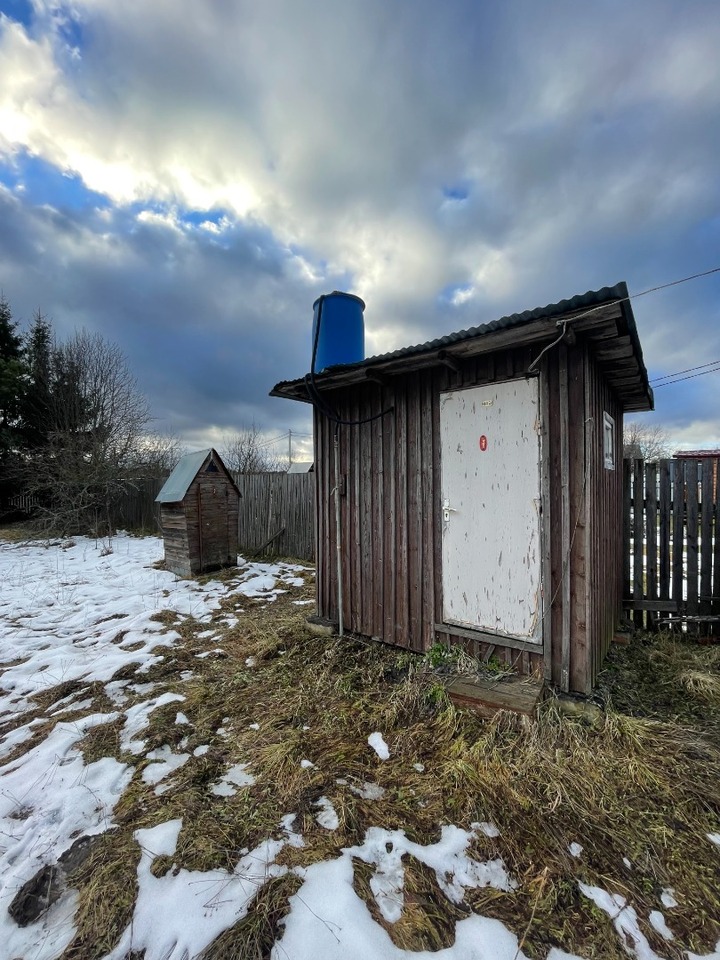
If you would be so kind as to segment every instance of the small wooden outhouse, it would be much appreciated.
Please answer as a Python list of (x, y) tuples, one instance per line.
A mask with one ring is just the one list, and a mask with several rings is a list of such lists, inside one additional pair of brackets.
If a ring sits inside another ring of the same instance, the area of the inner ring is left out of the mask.
[[(481, 659), (497, 658), (526, 674), (537, 674), (564, 690), (585, 693), (591, 690), (622, 613), (622, 441), (624, 412), (652, 410), (653, 400), (627, 289), (623, 283), (380, 356), (324, 370), (314, 378), (324, 411), (314, 408), (317, 526), (317, 600), (319, 617), (338, 623), (340, 594), (344, 626), (353, 632), (423, 653), (437, 642), (465, 645)], [(306, 380), (277, 383), (271, 395), (310, 402)], [(336, 486), (340, 496), (341, 563), (336, 563)], [(329, 407), (336, 412), (339, 425), (325, 415)]]
[(161, 505), (161, 527), (163, 531), (166, 567), (179, 576), (188, 577), (200, 572), (237, 564), (238, 546), (238, 516), (240, 492), (217, 452), (213, 448), (185, 455), (171, 473), (156, 499)]

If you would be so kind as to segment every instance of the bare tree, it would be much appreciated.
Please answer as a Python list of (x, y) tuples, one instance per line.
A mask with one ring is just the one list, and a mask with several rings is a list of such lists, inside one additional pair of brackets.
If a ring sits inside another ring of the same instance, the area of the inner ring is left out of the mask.
[(668, 433), (662, 426), (646, 424), (632, 420), (625, 423), (623, 437), (624, 457), (642, 459), (648, 461), (654, 461), (672, 456), (672, 449)]
[(127, 477), (142, 479), (149, 478), (160, 478), (166, 476), (170, 473), (187, 450), (178, 436), (173, 433), (152, 433), (144, 435), (139, 441), (132, 461), (128, 466)]
[(248, 428), (242, 428), (238, 433), (224, 436), (221, 451), (221, 455), (225, 464), (230, 471), (243, 474), (270, 472), (279, 472), (287, 469), (284, 459), (276, 456), (262, 439), (260, 432), (254, 423)]
[(35, 456), (28, 456), (25, 466), (26, 490), (38, 497), (46, 525), (62, 533), (86, 532), (90, 529), (111, 532), (111, 504), (120, 490), (123, 476), (137, 458), (150, 417), (148, 406), (119, 348), (96, 334), (80, 331), (65, 343), (53, 348), (51, 364), (51, 386), (48, 404), (47, 443)]

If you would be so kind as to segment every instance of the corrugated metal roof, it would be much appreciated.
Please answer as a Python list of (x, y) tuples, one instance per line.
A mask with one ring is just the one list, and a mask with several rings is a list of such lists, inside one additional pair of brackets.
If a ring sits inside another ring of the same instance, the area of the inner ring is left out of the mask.
[(211, 448), (188, 454), (181, 458), (170, 475), (156, 498), (155, 502), (170, 503), (182, 501), (194, 479), (207, 457), (214, 452)]
[[(539, 319), (550, 318), (622, 300), (621, 306), (641, 371), (647, 383), (647, 377), (634, 319), (625, 282), (620, 282), (611, 287), (606, 287), (538, 308), (506, 316), (491, 322), (455, 332), (440, 338), (379, 355), (351, 364), (337, 365), (325, 369), (318, 377), (319, 383), (329, 374), (353, 370), (389, 361), (409, 358), (426, 353), (430, 353), (461, 342), (486, 335), (495, 331), (519, 327)], [(276, 393), (302, 380), (278, 382), (271, 392)]]

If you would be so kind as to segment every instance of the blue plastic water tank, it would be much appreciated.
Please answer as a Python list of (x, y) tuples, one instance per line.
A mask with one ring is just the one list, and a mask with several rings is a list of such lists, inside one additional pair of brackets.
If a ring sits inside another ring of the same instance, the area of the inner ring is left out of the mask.
[(314, 372), (318, 373), (328, 367), (339, 364), (355, 363), (364, 359), (364, 324), (363, 313), (365, 306), (363, 300), (352, 294), (335, 291), (317, 299), (312, 306), (314, 311), (311, 350), (314, 343), (320, 317), (320, 326)]

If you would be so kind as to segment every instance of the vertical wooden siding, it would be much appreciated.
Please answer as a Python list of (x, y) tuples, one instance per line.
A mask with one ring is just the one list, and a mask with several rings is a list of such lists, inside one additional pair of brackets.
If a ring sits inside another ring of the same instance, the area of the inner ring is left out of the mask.
[[(589, 661), (586, 676), (584, 692), (589, 693), (596, 680), (622, 614), (622, 567), (623, 543), (621, 534), (623, 510), (622, 501), (622, 458), (623, 412), (617, 398), (590, 357), (587, 357), (587, 405), (586, 422), (588, 477), (586, 496), (588, 522), (586, 542), (587, 563), (586, 567), (588, 649)], [(604, 413), (608, 413), (614, 420), (614, 469), (606, 469), (604, 459)]]
[[(442, 622), (439, 405), (439, 392), (522, 376), (532, 358), (528, 350), (518, 350), (465, 362), (460, 372), (443, 368), (426, 369), (391, 378), (386, 384), (372, 383), (351, 390), (335, 391), (328, 398), (345, 420), (359, 420), (392, 408), (392, 412), (368, 424), (340, 427), (340, 449), (343, 496), (341, 513), (344, 620), (346, 629), (420, 652), (428, 649), (436, 640), (435, 625)], [(333, 440), (335, 425), (315, 413), (318, 538), (318, 612), (334, 622), (338, 619), (335, 540)], [(542, 668), (542, 654), (509, 649), (500, 642), (471, 644), (474, 654), (488, 657), (492, 654), (528, 673)], [(467, 639), (447, 631), (441, 639), (467, 644)]]
[[(561, 353), (551, 354), (547, 362), (550, 428), (550, 508), (553, 519), (551, 533), (551, 581), (548, 589), (551, 599), (551, 677), (556, 686), (587, 694), (592, 688), (613, 637), (621, 613), (622, 579), (622, 476), (621, 468), (622, 409), (584, 345), (567, 351), (568, 427), (567, 473), (568, 497), (563, 498), (563, 451), (561, 441), (561, 396), (565, 380), (561, 373)], [(606, 411), (615, 420), (615, 470), (606, 469), (604, 462), (603, 416)], [(563, 576), (567, 573), (569, 583), (563, 591)], [(563, 635), (566, 639), (565, 659), (563, 655)]]

